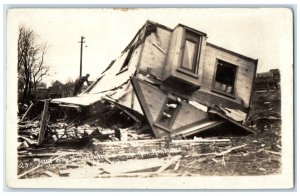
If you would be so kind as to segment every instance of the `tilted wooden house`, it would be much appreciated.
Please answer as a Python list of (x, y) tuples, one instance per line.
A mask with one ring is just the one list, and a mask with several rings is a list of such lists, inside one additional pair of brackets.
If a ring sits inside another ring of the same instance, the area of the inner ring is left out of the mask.
[(153, 22), (147, 21), (122, 53), (120, 57), (113, 61), (95, 82), (81, 94), (75, 97), (52, 100), (52, 103), (70, 107), (81, 107), (80, 111), (92, 106), (100, 111), (106, 103), (113, 103), (127, 111), (138, 112), (146, 118), (156, 138), (167, 136), (175, 136), (180, 135), (187, 136), (219, 126), (225, 123), (231, 123), (247, 131), (255, 132), (244, 125), (250, 106), (252, 90), (256, 72), (257, 60), (245, 56), (220, 47), (207, 42), (207, 37), (205, 33), (181, 24), (172, 29)]

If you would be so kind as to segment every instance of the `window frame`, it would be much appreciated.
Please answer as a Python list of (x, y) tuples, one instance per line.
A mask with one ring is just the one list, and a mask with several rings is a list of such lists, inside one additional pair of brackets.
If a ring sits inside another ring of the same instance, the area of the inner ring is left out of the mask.
[(129, 69), (129, 65), (131, 60), (132, 55), (134, 51), (134, 49), (132, 48), (130, 49), (129, 49), (128, 53), (119, 71), (116, 75), (118, 75), (128, 70)]
[[(202, 35), (195, 32), (191, 30), (184, 28), (184, 30), (182, 38), (180, 54), (179, 67), (178, 65), (177, 71), (178, 71), (196, 78), (199, 78), (198, 74), (199, 66), (199, 62), (201, 54), (202, 36)], [(186, 41), (189, 41), (196, 44), (194, 56), (193, 55), (192, 69), (188, 69), (188, 68), (183, 66), (184, 60), (184, 54), (186, 47)]]
[[(182, 105), (177, 99), (177, 97), (168, 95), (168, 96), (165, 101), (161, 110), (154, 124), (154, 125), (165, 128), (165, 129), (170, 130), (173, 125), (177, 117), (182, 106)], [(169, 123), (167, 124), (160, 122), (161, 117), (162, 118), (165, 108), (166, 110), (166, 105), (170, 100), (176, 102), (177, 104), (177, 106), (172, 115)]]
[[(214, 71), (213, 80), (212, 84), (211, 91), (231, 98), (236, 98), (236, 83), (238, 70), (238, 66), (236, 65), (223, 60), (216, 58), (216, 61)], [(218, 68), (218, 66), (221, 61), (223, 63), (229, 65), (235, 68), (234, 79), (232, 89), (232, 93), (228, 93), (224, 91), (219, 90), (215, 88), (216, 81), (216, 77)]]

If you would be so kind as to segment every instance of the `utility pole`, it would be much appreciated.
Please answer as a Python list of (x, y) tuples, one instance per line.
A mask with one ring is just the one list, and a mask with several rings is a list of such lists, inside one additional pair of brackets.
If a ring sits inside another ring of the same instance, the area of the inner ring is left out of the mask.
[(83, 36), (81, 36), (81, 38), (80, 45), (81, 43), (80, 50), (80, 70), (79, 79), (82, 75), (82, 57), (83, 47), (83, 43), (86, 43), (84, 41), (85, 37)]

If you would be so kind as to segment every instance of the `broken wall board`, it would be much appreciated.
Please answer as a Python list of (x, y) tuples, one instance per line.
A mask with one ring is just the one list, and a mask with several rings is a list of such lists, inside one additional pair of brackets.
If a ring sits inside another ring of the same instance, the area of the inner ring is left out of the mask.
[(200, 122), (191, 126), (179, 129), (172, 132), (172, 135), (179, 135), (187, 137), (188, 136), (204, 131), (221, 125), (225, 123), (226, 122), (221, 120), (217, 121), (212, 121), (212, 120), (210, 121)]
[(112, 98), (112, 101), (119, 105), (121, 105), (136, 111), (141, 114), (143, 114), (143, 112), (136, 96), (136, 94), (135, 94), (131, 83), (128, 80), (128, 84), (127, 84), (125, 89), (119, 90), (117, 90), (121, 92), (119, 93), (113, 94), (113, 95), (109, 97)]
[(212, 109), (207, 112), (210, 114), (212, 114), (217, 116), (237, 126), (249, 132), (256, 134), (259, 132), (256, 130), (251, 129), (241, 123), (238, 122), (232, 119), (224, 114), (221, 113), (214, 109)]
[(184, 102), (182, 102), (181, 105), (182, 105), (172, 127), (172, 130), (176, 129), (180, 129), (180, 128), (194, 123), (197, 122), (205, 120), (208, 120), (209, 117), (207, 113), (200, 110)]
[(45, 134), (49, 116), (48, 108), (50, 100), (49, 102), (49, 100), (45, 100), (44, 107), (42, 115), (42, 117), (40, 125), (40, 129), (38, 141), (38, 145), (41, 145), (43, 143)]
[(249, 108), (247, 108), (241, 105), (241, 100), (237, 99), (234, 99), (220, 95), (219, 95), (216, 93), (210, 91), (210, 90), (201, 89), (193, 93), (192, 98), (192, 99), (201, 104), (209, 107), (213, 107), (216, 104), (220, 105), (225, 106), (232, 109), (236, 109), (240, 110), (244, 112), (248, 112)]

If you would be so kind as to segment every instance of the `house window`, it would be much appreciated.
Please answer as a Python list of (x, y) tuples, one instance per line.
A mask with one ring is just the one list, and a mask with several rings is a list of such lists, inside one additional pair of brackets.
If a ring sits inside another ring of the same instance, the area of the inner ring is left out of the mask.
[(213, 89), (218, 92), (227, 94), (232, 95), (234, 94), (234, 90), (235, 78), (236, 74), (237, 66), (234, 65), (220, 60), (217, 61), (216, 69), (215, 78), (213, 86)]
[(179, 109), (180, 103), (174, 100), (170, 99), (168, 99), (165, 104), (163, 109), (158, 119), (158, 123), (166, 127), (170, 126), (172, 121), (176, 117), (178, 109)]
[(197, 67), (199, 48), (199, 35), (196, 34), (187, 30), (185, 30), (185, 37), (182, 55), (182, 60), (181, 67), (185, 69), (194, 73), (197, 73)]

